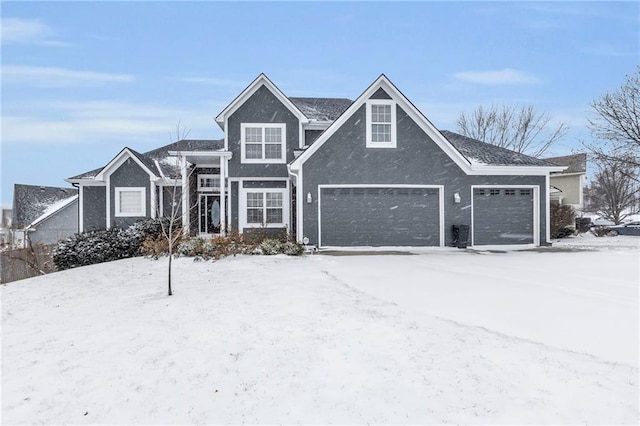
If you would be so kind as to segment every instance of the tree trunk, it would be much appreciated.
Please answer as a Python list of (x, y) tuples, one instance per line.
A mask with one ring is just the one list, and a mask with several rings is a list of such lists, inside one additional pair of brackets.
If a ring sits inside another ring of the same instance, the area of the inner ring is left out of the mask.
[(168, 273), (168, 296), (171, 296), (172, 294), (171, 280), (172, 270), (172, 251), (170, 247), (169, 249), (169, 254)]

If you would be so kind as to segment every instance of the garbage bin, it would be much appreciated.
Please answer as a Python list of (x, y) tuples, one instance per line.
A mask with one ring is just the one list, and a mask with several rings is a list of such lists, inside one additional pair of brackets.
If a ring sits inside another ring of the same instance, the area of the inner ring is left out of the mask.
[(467, 248), (468, 243), (469, 231), (469, 225), (452, 225), (452, 246), (460, 248)]
[(591, 220), (591, 218), (587, 217), (577, 217), (579, 218), (575, 218), (575, 224), (577, 231), (583, 233), (589, 231), (592, 225)]

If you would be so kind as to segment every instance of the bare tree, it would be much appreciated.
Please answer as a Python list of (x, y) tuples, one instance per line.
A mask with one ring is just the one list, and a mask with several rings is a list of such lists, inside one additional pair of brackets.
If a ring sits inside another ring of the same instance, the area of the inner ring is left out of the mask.
[(588, 199), (587, 206), (588, 210), (599, 213), (605, 218), (619, 224), (631, 211), (636, 205), (639, 192), (635, 180), (637, 177), (634, 172), (632, 167), (623, 163), (616, 161), (600, 160), (596, 163), (599, 169), (594, 177), (590, 186), (587, 192)]
[(566, 122), (552, 123), (552, 118), (545, 113), (537, 113), (532, 106), (524, 106), (520, 107), (506, 105), (498, 106), (493, 104), (489, 107), (478, 106), (469, 116), (462, 111), (457, 121), (458, 131), (463, 135), (534, 157), (539, 157), (543, 154), (557, 141), (566, 135), (569, 127)]
[(629, 176), (638, 179), (637, 171), (640, 167), (640, 66), (638, 66), (635, 73), (627, 76), (620, 88), (605, 94), (590, 104), (596, 115), (595, 118), (589, 120), (589, 126), (596, 141), (585, 145), (591, 152), (593, 158), (602, 161), (619, 163), (622, 170), (630, 169), (633, 173)]
[[(162, 187), (163, 195), (163, 200), (165, 194), (168, 193), (170, 204), (170, 208), (168, 212), (162, 209), (163, 217), (161, 221), (162, 236), (168, 245), (168, 296), (172, 296), (172, 269), (173, 249), (176, 244), (182, 235), (182, 221), (183, 207), (188, 209), (188, 206), (182, 206), (182, 187), (178, 182), (178, 176), (170, 177), (170, 184)], [(185, 140), (189, 132), (184, 130), (179, 121), (176, 127), (176, 135), (178, 143), (176, 151), (180, 152), (180, 141)], [(179, 156), (175, 156), (175, 170), (179, 171), (181, 166)]]

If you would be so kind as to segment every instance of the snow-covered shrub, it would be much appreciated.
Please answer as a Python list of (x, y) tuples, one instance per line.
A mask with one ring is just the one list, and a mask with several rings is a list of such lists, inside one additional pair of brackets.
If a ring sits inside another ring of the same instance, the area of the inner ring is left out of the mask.
[(612, 233), (610, 228), (605, 226), (595, 226), (590, 229), (591, 233), (597, 237), (613, 236), (614, 234)]
[(205, 260), (217, 257), (216, 254), (217, 249), (215, 244), (210, 238), (192, 237), (190, 238), (182, 239), (178, 245), (176, 250), (179, 255), (189, 257), (193, 257), (199, 260), (204, 258)]
[(284, 252), (284, 244), (282, 241), (275, 239), (267, 238), (262, 241), (259, 246), (260, 250), (263, 255), (272, 255), (279, 254)]
[(284, 243), (283, 250), (284, 254), (286, 254), (290, 256), (301, 256), (304, 252), (305, 251), (304, 246), (294, 241), (288, 241)]
[(304, 247), (296, 242), (291, 240), (287, 241), (283, 241), (278, 239), (270, 238), (265, 239), (260, 243), (259, 248), (262, 254), (266, 255), (285, 254), (292, 256), (301, 256), (304, 252)]
[(140, 254), (140, 243), (138, 239), (126, 231), (116, 228), (106, 230), (90, 231), (76, 234), (58, 243), (54, 251), (53, 260), (58, 270), (62, 270), (71, 268), (105, 262), (125, 258), (137, 256)]

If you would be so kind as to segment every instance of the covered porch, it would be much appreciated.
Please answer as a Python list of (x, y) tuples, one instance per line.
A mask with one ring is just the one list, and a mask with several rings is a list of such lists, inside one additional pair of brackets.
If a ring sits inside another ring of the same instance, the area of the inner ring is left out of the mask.
[(176, 156), (180, 165), (182, 218), (182, 226), (185, 234), (210, 235), (219, 235), (224, 234), (227, 228), (229, 214), (228, 189), (228, 162), (232, 155), (230, 151), (176, 151), (169, 154)]

